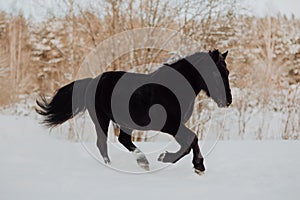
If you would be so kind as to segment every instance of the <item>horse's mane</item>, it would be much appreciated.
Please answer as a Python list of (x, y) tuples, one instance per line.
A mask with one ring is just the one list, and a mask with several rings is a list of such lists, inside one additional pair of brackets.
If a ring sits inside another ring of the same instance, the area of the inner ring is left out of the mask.
[(195, 52), (191, 54), (183, 56), (182, 56), (178, 59), (174, 61), (165, 63), (163, 64), (167, 66), (173, 67), (177, 66), (187, 61), (186, 58), (188, 57), (195, 56), (197, 54), (203, 53), (207, 53), (211, 55), (221, 54), (219, 53), (221, 52), (217, 49), (212, 50), (214, 51), (204, 52)]
[(182, 56), (181, 54), (180, 57), (176, 59), (171, 58), (165, 63), (163, 64), (167, 66), (173, 67), (177, 65), (182, 63), (188, 55)]

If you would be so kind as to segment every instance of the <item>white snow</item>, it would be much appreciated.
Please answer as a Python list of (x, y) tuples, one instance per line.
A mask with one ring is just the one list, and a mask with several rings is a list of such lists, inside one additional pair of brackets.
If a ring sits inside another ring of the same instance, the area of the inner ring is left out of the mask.
[[(299, 188), (300, 184), (300, 161), (298, 153), (300, 149), (300, 141), (271, 140), (265, 141), (220, 141), (206, 160), (207, 171), (205, 175), (199, 176), (193, 172), (190, 155), (184, 158), (176, 164), (156, 172), (136, 175), (115, 171), (100, 164), (87, 153), (80, 143), (71, 142), (57, 136), (55, 130), (51, 133), (39, 125), (37, 120), (30, 115), (26, 117), (18, 117), (10, 115), (0, 115), (1, 130), (0, 135), (0, 199), (7, 200), (27, 199), (34, 200), (73, 199), (85, 199), (89, 200), (96, 199), (131, 199), (152, 200), (157, 199), (204, 199), (266, 199), (279, 200), (286, 199), (290, 200), (299, 198), (300, 194)], [(138, 168), (131, 154), (123, 152), (113, 147), (111, 142), (110, 151), (112, 163), (133, 171)], [(158, 147), (161, 143), (137, 143), (141, 150), (151, 147)], [(157, 165), (154, 160), (149, 159), (150, 167)]]

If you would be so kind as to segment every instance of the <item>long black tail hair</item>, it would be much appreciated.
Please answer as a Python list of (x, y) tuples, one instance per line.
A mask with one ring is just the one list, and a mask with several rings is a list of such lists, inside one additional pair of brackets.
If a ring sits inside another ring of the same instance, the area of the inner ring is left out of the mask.
[[(85, 100), (85, 96), (86, 90), (89, 84), (93, 78), (85, 78), (87, 79), (78, 80), (71, 83), (59, 89), (49, 102), (44, 96), (41, 96), (41, 99), (36, 101), (37, 105), (36, 110), (37, 113), (44, 116), (42, 123), (49, 127), (54, 127), (63, 123), (86, 109)], [(73, 94), (74, 86), (76, 89), (76, 93)]]

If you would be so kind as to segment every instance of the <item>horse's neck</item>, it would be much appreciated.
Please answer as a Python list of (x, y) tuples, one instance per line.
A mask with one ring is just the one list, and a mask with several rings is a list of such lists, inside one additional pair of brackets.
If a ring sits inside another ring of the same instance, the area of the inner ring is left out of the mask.
[(187, 60), (183, 59), (181, 60), (176, 62), (170, 65), (171, 64), (165, 64), (165, 65), (174, 69), (183, 75), (185, 78), (190, 84), (194, 91), (196, 96), (198, 95), (201, 90), (205, 88), (205, 84), (197, 69), (190, 63)]

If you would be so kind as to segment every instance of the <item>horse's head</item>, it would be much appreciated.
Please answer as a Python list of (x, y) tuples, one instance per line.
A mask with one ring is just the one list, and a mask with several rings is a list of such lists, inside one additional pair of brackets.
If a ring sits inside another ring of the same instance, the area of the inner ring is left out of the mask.
[[(223, 85), (219, 84), (216, 87), (220, 94), (222, 93), (221, 90), (224, 90), (225, 87), (226, 98), (221, 98), (221, 97), (217, 95), (211, 96), (212, 99), (216, 102), (219, 107), (228, 107), (232, 102), (232, 98), (230, 86), (229, 81), (229, 77), (228, 79), (229, 74), (229, 70), (227, 69), (227, 65), (225, 61), (226, 57), (227, 57), (228, 51), (222, 54), (217, 50), (212, 50), (214, 51), (209, 51), (209, 54), (211, 58), (212, 58), (218, 69), (220, 73), (220, 75), (216, 74), (216, 78), (220, 76), (221, 75), (223, 83)], [(210, 97), (209, 93), (208, 94)]]

